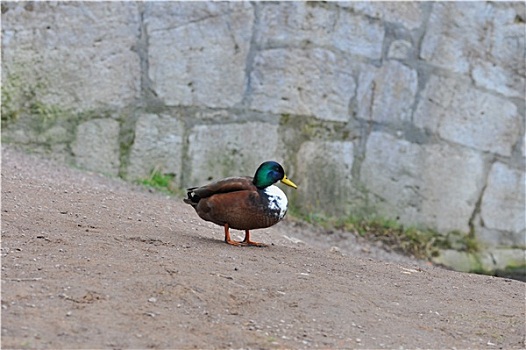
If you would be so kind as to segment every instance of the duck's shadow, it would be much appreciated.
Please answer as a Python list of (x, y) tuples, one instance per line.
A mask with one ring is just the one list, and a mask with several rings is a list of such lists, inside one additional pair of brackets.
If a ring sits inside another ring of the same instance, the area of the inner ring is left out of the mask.
[(193, 242), (200, 245), (210, 243), (215, 245), (219, 245), (225, 247), (230, 247), (234, 249), (239, 248), (243, 248), (247, 249), (254, 248), (264, 248), (275, 247), (275, 244), (271, 242), (272, 243), (265, 243), (264, 242), (265, 246), (243, 245), (238, 246), (232, 245), (225, 243), (224, 239), (220, 239), (216, 238), (203, 236), (187, 235), (187, 238)]

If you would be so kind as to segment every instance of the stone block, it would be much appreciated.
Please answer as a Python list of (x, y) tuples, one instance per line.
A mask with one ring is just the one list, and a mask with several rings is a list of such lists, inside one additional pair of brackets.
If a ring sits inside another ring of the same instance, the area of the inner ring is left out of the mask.
[(385, 34), (382, 24), (377, 21), (371, 21), (363, 16), (358, 16), (348, 11), (338, 11), (320, 6), (312, 2), (290, 2), (272, 3), (261, 4), (260, 24), (256, 33), (256, 39), (259, 45), (264, 48), (279, 47), (293, 47), (313, 45), (315, 47), (331, 47), (340, 50), (346, 54), (361, 56), (373, 59), (381, 58), (383, 39)]
[(354, 159), (354, 144), (349, 141), (307, 141), (302, 144), (297, 156), (297, 171), (295, 175), (298, 188), (296, 204), (305, 212), (323, 212), (330, 215), (347, 215), (352, 214), (349, 210), (353, 196), (352, 177), (351, 173)]
[(434, 228), (441, 232), (446, 232), (456, 230), (463, 232), (469, 232), (469, 221), (475, 209), (477, 201), (480, 196), (484, 183), (484, 158), (482, 154), (473, 150), (450, 146), (446, 144), (423, 145), (424, 150), (421, 174), (424, 184), (421, 192), (422, 198), (421, 221), (427, 226)]
[(78, 125), (76, 134), (76, 138), (72, 146), (72, 150), (74, 155), (76, 164), (80, 167), (89, 170), (115, 176), (118, 175), (120, 163), (119, 156), (119, 123), (112, 119), (95, 119), (84, 122)]
[(493, 267), (493, 269), (497, 269), (504, 270), (510, 267), (518, 267), (526, 265), (526, 253), (524, 249), (507, 249), (489, 249), (487, 253), (491, 255), (491, 262), (494, 264), (488, 264), (488, 267)]
[(471, 73), (476, 86), (479, 87), (497, 92), (507, 97), (511, 97), (524, 98), (526, 90), (525, 78), (514, 71), (500, 67), (488, 61), (481, 61), (474, 62), (472, 73)]
[(442, 138), (469, 147), (506, 156), (510, 156), (514, 145), (517, 141), (520, 134), (520, 121), (517, 106), (508, 100), (476, 89), (464, 80), (432, 76), (423, 91), (414, 116), (414, 123), (419, 127), (428, 129), (433, 133), (437, 133)]
[(323, 7), (317, 7), (305, 2), (262, 2), (259, 6), (259, 11), (260, 23), (255, 34), (256, 41), (261, 48), (266, 48), (280, 46), (296, 46), (299, 44), (310, 44), (314, 43), (318, 45), (321, 43), (328, 44), (330, 38), (334, 31), (338, 18), (337, 12)]
[(473, 60), (481, 58), (515, 72), (524, 75), (524, 57), (525, 47), (524, 24), (515, 18), (524, 18), (524, 14), (517, 13), (518, 8), (511, 6), (502, 6), (488, 2), (469, 3), (465, 2), (442, 2), (434, 4), (423, 40), (420, 56), (434, 65), (459, 73), (468, 73), (472, 67)]
[(330, 51), (322, 49), (305, 50), (295, 49), (273, 49), (258, 53), (254, 61), (254, 68), (251, 74), (251, 108), (261, 111), (282, 114), (280, 113), (314, 116), (322, 120), (339, 121), (348, 121), (348, 107), (355, 90), (356, 86), (353, 76), (353, 71), (348, 61)]
[(403, 25), (407, 30), (413, 30), (420, 27), (424, 18), (422, 8), (422, 4), (418, 2), (370, 2), (348, 1), (337, 2), (337, 5), (343, 8), (348, 8), (357, 13), (366, 15), (370, 17), (384, 21)]
[(497, 6), (493, 3), (489, 3), (492, 5), (491, 12), (486, 13), (484, 28), (488, 30), (488, 34), (489, 46), (486, 46), (486, 50), (490, 52), (490, 61), (496, 65), (523, 77), (526, 77), (526, 37), (525, 32), (526, 4), (523, 2), (509, 2), (504, 6)]
[[(513, 169), (502, 163), (494, 163), (488, 176), (487, 185), (482, 199), (480, 213), (482, 225), (481, 229), (482, 233), (481, 237), (485, 241), (492, 244), (513, 245), (524, 245), (526, 229), (526, 223), (525, 212), (526, 208), (525, 201), (525, 175), (524, 171)], [(493, 232), (497, 236), (491, 237), (484, 235), (486, 229), (496, 231), (506, 231), (501, 233)]]
[(373, 132), (368, 138), (366, 146), (366, 155), (361, 167), (360, 179), (368, 191), (379, 198), (374, 204), (382, 216), (399, 217), (401, 222), (407, 225), (425, 226), (443, 232), (457, 230), (469, 232), (469, 222), (483, 185), (484, 160), (481, 154), (474, 151), (446, 145), (416, 145), (381, 132)]
[(357, 103), (358, 107), (357, 117), (366, 120), (373, 120), (380, 123), (394, 123), (407, 122), (411, 120), (412, 110), (417, 90), (418, 80), (416, 71), (396, 61), (387, 61), (381, 68), (377, 69), (371, 66), (369, 66), (361, 72), (358, 81)]
[(149, 73), (153, 88), (157, 95), (169, 106), (181, 106), (231, 107), (242, 101), (246, 87), (246, 78), (245, 73), (247, 56), (249, 51), (254, 19), (254, 12), (252, 6), (246, 2), (228, 3), (202, 2), (151, 2), (146, 4), (145, 22), (148, 33), (148, 51)]
[(174, 185), (178, 186), (181, 177), (182, 161), (182, 155), (184, 131), (184, 124), (179, 119), (166, 115), (147, 114), (138, 118), (135, 128), (135, 135), (134, 142), (131, 148), (129, 158), (129, 164), (127, 168), (127, 177), (130, 179), (146, 178), (151, 174), (152, 170), (157, 169), (165, 174), (175, 174)]
[(369, 193), (374, 194), (379, 200), (373, 201), (379, 215), (392, 218), (399, 217), (402, 223), (413, 225), (422, 219), (419, 214), (424, 196), (422, 192), (425, 181), (422, 177), (423, 150), (421, 146), (382, 132), (374, 132), (367, 138), (365, 158), (361, 165), (360, 179)]
[(481, 267), (480, 259), (474, 254), (455, 250), (449, 249), (447, 250), (442, 250), (438, 256), (432, 258), (432, 260), (435, 264), (447, 266), (451, 268), (456, 271), (467, 272), (471, 272), (475, 270), (479, 270)]
[(2, 10), (2, 85), (24, 87), (14, 92), (11, 103), (22, 105), (29, 96), (40, 104), (58, 106), (64, 109), (83, 110), (101, 107), (123, 107), (140, 97), (140, 62), (138, 54), (132, 50), (139, 37), (140, 22), (138, 4), (134, 2), (39, 2), (24, 3), (11, 3)]
[[(277, 125), (259, 122), (249, 122), (242, 124), (200, 125), (195, 126), (190, 130), (188, 156), (191, 172), (183, 176), (183, 185), (188, 187), (193, 186), (199, 186), (229, 176), (253, 176), (258, 166), (263, 162), (268, 160), (283, 161), (280, 145)], [(285, 170), (290, 171), (287, 164), (282, 164)]]
[(523, 266), (525, 261), (525, 252), (521, 249), (491, 249), (475, 253), (471, 253), (454, 250), (442, 250), (439, 256), (433, 258), (432, 261), (437, 264), (447, 266), (457, 271), (468, 272), (480, 271), (493, 272), (500, 270), (501, 272), (507, 268)]

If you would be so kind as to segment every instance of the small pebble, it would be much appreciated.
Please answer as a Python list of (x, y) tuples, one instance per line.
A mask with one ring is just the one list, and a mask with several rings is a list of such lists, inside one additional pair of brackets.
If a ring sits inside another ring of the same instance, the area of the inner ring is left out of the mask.
[(330, 252), (333, 253), (341, 253), (341, 249), (339, 247), (333, 246), (330, 248)]

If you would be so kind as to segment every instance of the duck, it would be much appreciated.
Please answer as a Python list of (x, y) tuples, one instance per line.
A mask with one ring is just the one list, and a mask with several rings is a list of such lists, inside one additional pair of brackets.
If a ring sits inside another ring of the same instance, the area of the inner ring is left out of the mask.
[[(198, 215), (202, 219), (224, 227), (225, 243), (235, 246), (254, 246), (263, 247), (268, 245), (250, 240), (250, 230), (265, 228), (275, 225), (285, 217), (288, 207), (288, 200), (284, 192), (274, 184), (279, 181), (297, 190), (297, 185), (287, 177), (282, 166), (277, 161), (265, 161), (257, 169), (253, 177), (248, 176), (230, 177), (215, 181), (204, 186), (188, 188), (187, 197), (183, 201), (193, 207)], [(233, 241), (230, 236), (230, 229), (245, 230), (245, 236), (243, 241)]]

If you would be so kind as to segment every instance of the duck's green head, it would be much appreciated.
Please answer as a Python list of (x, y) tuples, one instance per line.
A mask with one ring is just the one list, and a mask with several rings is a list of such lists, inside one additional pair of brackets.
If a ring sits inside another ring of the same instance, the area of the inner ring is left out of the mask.
[(261, 188), (265, 188), (279, 181), (293, 188), (297, 188), (297, 186), (290, 180), (286, 177), (283, 167), (278, 163), (274, 161), (268, 161), (261, 164), (258, 168), (254, 176), (253, 182), (256, 187)]

